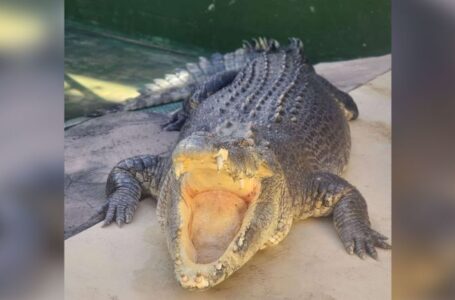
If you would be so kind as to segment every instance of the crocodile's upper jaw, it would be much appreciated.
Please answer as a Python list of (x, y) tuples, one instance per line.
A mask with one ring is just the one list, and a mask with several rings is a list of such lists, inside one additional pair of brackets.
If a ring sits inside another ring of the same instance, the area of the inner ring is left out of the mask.
[(245, 172), (239, 172), (231, 162), (229, 158), (229, 150), (220, 148), (217, 152), (208, 151), (181, 153), (173, 157), (173, 167), (175, 176), (180, 186), (180, 200), (178, 204), (178, 214), (180, 218), (180, 224), (175, 257), (175, 268), (177, 279), (183, 287), (190, 289), (204, 289), (212, 286), (220, 282), (232, 273), (239, 266), (243, 264), (239, 262), (242, 258), (239, 253), (239, 244), (242, 246), (246, 229), (254, 217), (254, 208), (261, 192), (261, 184), (262, 178), (270, 176), (271, 172), (266, 166), (262, 165), (256, 169)]

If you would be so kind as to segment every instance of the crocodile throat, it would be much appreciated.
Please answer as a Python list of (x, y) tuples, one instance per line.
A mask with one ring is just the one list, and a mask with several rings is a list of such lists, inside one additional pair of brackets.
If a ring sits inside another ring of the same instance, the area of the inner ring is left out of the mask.
[(192, 262), (199, 264), (207, 264), (215, 261), (224, 254), (238, 233), (247, 212), (251, 205), (259, 197), (261, 186), (260, 180), (254, 177), (234, 179), (226, 170), (220, 171), (202, 166), (199, 168), (191, 169), (182, 176), (181, 185), (181, 190), (184, 206), (182, 213), (183, 220), (182, 239), (186, 254)]

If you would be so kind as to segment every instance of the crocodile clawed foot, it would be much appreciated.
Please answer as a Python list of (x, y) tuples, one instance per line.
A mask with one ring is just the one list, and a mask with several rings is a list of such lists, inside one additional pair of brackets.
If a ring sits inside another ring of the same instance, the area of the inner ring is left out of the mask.
[(114, 222), (116, 222), (119, 227), (126, 223), (126, 224), (131, 223), (135, 211), (138, 204), (126, 203), (122, 201), (118, 201), (114, 198), (115, 199), (109, 199), (107, 203), (103, 206), (101, 210), (105, 213), (105, 217), (103, 227), (107, 226)]
[(172, 116), (170, 121), (167, 122), (162, 125), (162, 129), (166, 131), (179, 131), (182, 127), (184, 124), (186, 120), (186, 116), (182, 111), (178, 111)]
[(368, 255), (376, 260), (378, 257), (376, 247), (384, 249), (391, 249), (391, 245), (386, 242), (388, 238), (372, 229), (364, 225), (359, 227), (354, 230), (348, 231), (343, 232), (342, 238), (344, 247), (349, 254), (354, 254), (354, 253), (363, 259)]

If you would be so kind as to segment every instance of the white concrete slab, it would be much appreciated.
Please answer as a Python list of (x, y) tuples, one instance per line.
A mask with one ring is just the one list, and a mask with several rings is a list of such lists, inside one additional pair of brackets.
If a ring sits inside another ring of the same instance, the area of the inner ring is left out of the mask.
[[(164, 236), (160, 231), (155, 214), (155, 204), (147, 198), (141, 204), (133, 223), (120, 229), (115, 226), (101, 228), (99, 224), (65, 241), (65, 300), (113, 299), (117, 300), (166, 299), (365, 299), (391, 299), (391, 251), (379, 251), (379, 260), (362, 260), (346, 253), (329, 219), (313, 219), (297, 223), (287, 238), (279, 245), (261, 252), (225, 282), (206, 292), (190, 292), (180, 288), (173, 276), (172, 264), (166, 249)], [(391, 76), (390, 72), (351, 92), (359, 107), (360, 115), (358, 120), (351, 123), (353, 148), (350, 163), (345, 177), (361, 191), (367, 200), (373, 227), (391, 238)]]

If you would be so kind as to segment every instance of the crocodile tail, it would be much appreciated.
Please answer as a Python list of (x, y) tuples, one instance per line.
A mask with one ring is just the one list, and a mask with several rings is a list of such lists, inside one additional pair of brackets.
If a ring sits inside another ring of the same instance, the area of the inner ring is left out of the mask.
[(286, 48), (287, 51), (295, 53), (301, 56), (304, 63), (305, 61), (305, 63), (309, 62), (307, 58), (304, 53), (304, 47), (303, 42), (298, 38), (292, 37), (288, 39), (289, 41), (289, 43)]
[(283, 51), (292, 52), (296, 53), (300, 55), (306, 60), (303, 49), (304, 49), (303, 42), (298, 38), (292, 37), (288, 39), (289, 41), (288, 45), (281, 46), (277, 40), (263, 37), (258, 37), (260, 38), (255, 38), (250, 41), (243, 41), (243, 48), (249, 50), (247, 51), (257, 53), (266, 52)]
[(155, 79), (153, 83), (147, 84), (143, 89), (139, 90), (140, 96), (129, 100), (124, 104), (124, 110), (136, 110), (151, 106), (173, 102), (186, 99), (190, 97), (197, 86), (203, 83), (211, 77), (217, 74), (228, 71), (237, 71), (244, 67), (247, 63), (255, 58), (259, 52), (267, 51), (271, 51), (279, 49), (280, 45), (277, 40), (260, 37), (248, 41), (244, 41), (242, 47), (234, 51), (225, 54), (217, 53), (212, 54), (209, 58), (200, 57), (198, 62), (186, 64), (185, 68), (181, 69), (176, 69), (174, 73), (166, 75), (163, 79)]
[(304, 46), (302, 40), (298, 38), (292, 37), (288, 39), (289, 41), (288, 49), (298, 50), (299, 51), (303, 51)]
[(98, 111), (93, 114), (95, 116), (102, 115), (111, 112), (136, 110), (157, 105), (164, 104), (186, 99), (190, 97), (197, 86), (203, 83), (211, 77), (217, 74), (228, 71), (236, 71), (241, 69), (250, 61), (257, 57), (259, 53), (272, 51), (280, 49), (280, 45), (277, 40), (260, 37), (248, 41), (244, 41), (242, 47), (234, 51), (225, 54), (215, 53), (208, 58), (200, 57), (198, 62), (187, 63), (185, 67), (177, 69), (172, 73), (166, 75), (162, 78), (155, 79), (152, 83), (146, 84), (143, 88), (139, 90), (139, 96), (129, 99), (122, 104), (108, 110)]
[(263, 37), (257, 37), (259, 38), (254, 38), (249, 41), (243, 41), (243, 48), (246, 49), (251, 52), (268, 52), (272, 51), (277, 50), (281, 47), (278, 41), (274, 39), (271, 39)]
[(243, 48), (253, 53), (257, 53), (283, 51), (290, 52), (300, 56), (303, 62), (307, 63), (308, 61), (307, 57), (304, 54), (304, 46), (302, 40), (298, 38), (292, 37), (287, 40), (289, 41), (288, 45), (281, 46), (277, 40), (263, 37), (258, 37), (260, 38), (255, 38), (250, 41), (243, 41)]
[(124, 105), (123, 110), (135, 110), (143, 108), (177, 101), (186, 99), (190, 97), (197, 86), (203, 83), (213, 76), (228, 71), (235, 71), (239, 70), (247, 64), (254, 57), (252, 49), (243, 47), (232, 52), (224, 54), (216, 53), (212, 54), (209, 58), (200, 57), (198, 62), (191, 63), (187, 63), (185, 68), (177, 69), (171, 74), (167, 74), (164, 78), (156, 79), (151, 83), (146, 85), (139, 91), (140, 95), (135, 98), (127, 100)]

